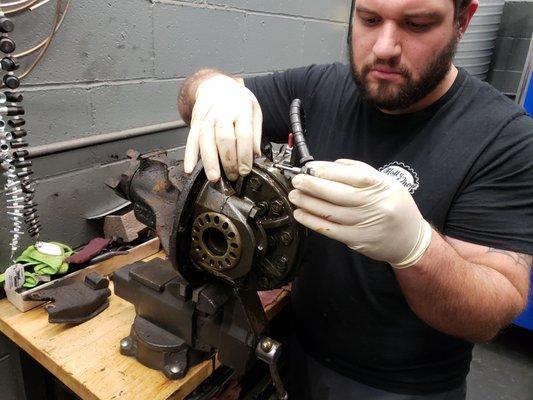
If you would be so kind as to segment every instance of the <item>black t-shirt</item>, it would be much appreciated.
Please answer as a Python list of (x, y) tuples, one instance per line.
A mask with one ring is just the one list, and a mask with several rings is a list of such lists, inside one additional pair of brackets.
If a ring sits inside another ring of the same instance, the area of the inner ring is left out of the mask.
[[(300, 98), (305, 108), (308, 148), (317, 161), (344, 158), (359, 160), (396, 177), (410, 190), (424, 218), (445, 235), (469, 242), (529, 254), (533, 254), (533, 122), (524, 111), (490, 86), (470, 76), (463, 69), (446, 95), (425, 110), (407, 115), (388, 115), (362, 101), (347, 65), (333, 64), (300, 68), (270, 75), (246, 79), (245, 84), (257, 97), (263, 112), (263, 133), (272, 141), (285, 143), (289, 127), (288, 111), (291, 99)], [(439, 392), (461, 385), (469, 369), (472, 344), (433, 329), (414, 314), (407, 303), (390, 266), (363, 256), (342, 244), (311, 231), (299, 274), (294, 281), (292, 299), (297, 336), (308, 353), (325, 365), (362, 383), (393, 392), (415, 394)]]

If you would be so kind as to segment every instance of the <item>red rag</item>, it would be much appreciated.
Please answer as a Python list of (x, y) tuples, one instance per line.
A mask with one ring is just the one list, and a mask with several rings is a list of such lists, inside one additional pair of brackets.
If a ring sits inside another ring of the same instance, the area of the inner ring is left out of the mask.
[(98, 237), (93, 239), (81, 250), (75, 254), (67, 258), (66, 262), (70, 264), (82, 264), (89, 261), (97, 255), (101, 253), (103, 249), (104, 249), (112, 242), (112, 238), (102, 238)]
[(258, 291), (258, 294), (261, 301), (262, 305), (264, 308), (271, 304), (275, 302), (281, 294), (285, 291), (290, 291), (291, 289), (290, 285), (287, 285), (283, 287), (279, 289), (278, 289), (263, 291)]

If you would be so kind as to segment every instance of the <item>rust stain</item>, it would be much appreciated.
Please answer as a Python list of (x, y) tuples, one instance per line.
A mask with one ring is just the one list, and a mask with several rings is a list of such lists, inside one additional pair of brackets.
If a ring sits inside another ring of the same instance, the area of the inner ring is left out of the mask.
[(155, 183), (152, 190), (154, 192), (160, 192), (166, 190), (167, 186), (167, 181), (163, 179), (155, 182)]

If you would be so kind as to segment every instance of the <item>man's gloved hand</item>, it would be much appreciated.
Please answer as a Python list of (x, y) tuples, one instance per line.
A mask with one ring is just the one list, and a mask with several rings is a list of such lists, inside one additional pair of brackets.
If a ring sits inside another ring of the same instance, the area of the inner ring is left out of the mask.
[(289, 195), (289, 200), (300, 208), (294, 211), (294, 218), (305, 226), (326, 236), (344, 243), (349, 247), (371, 258), (389, 263), (396, 268), (404, 268), (417, 264), (431, 241), (432, 229), (428, 222), (424, 220), (408, 190), (393, 178), (388, 176), (361, 162), (350, 160), (338, 160), (334, 162), (315, 162), (306, 164), (314, 170), (313, 176), (300, 174), (293, 178), (292, 183), (295, 189)]
[(228, 76), (220, 74), (210, 77), (198, 86), (191, 121), (191, 126), (185, 151), (184, 168), (186, 173), (192, 172), (198, 160), (199, 152), (209, 181), (216, 181), (220, 178), (219, 157), (226, 175), (231, 180), (236, 180), (239, 175), (246, 175), (251, 171), (254, 155), (260, 155), (262, 119), (261, 109), (254, 95), (239, 81)]

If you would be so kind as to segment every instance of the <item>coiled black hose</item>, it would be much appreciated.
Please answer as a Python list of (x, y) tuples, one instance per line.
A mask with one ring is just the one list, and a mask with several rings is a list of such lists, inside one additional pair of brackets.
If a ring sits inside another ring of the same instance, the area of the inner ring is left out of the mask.
[(299, 162), (303, 167), (307, 162), (315, 160), (310, 154), (305, 140), (304, 116), (302, 116), (302, 103), (300, 99), (294, 99), (291, 103), (290, 107), (290, 111), (289, 115), (291, 127), (294, 139), (294, 146), (296, 149), (300, 158)]

